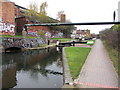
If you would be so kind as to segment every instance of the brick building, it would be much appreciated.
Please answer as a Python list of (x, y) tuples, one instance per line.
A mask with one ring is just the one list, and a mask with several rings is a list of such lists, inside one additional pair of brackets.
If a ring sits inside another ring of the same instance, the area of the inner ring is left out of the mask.
[(78, 37), (83, 38), (90, 38), (91, 34), (90, 35), (90, 30), (77, 30), (76, 33), (78, 36)]
[[(25, 24), (34, 24), (39, 22), (31, 21), (32, 20), (28, 17), (24, 16), (25, 10), (29, 10), (28, 9), (21, 6), (17, 5), (13, 2), (11, 2), (7, 0), (0, 0), (0, 35), (22, 35), (23, 28)], [(28, 28), (27, 26), (27, 31), (29, 35), (35, 36), (48, 37), (46, 38), (54, 37), (58, 37), (58, 38), (63, 36), (63, 33), (61, 31), (51, 30), (50, 29), (48, 26), (29, 26)], [(58, 22), (64, 22), (66, 21), (66, 17), (64, 13), (62, 16), (61, 14), (61, 20), (59, 21), (54, 19), (50, 17), (49, 16), (50, 21), (51, 19)]]
[(66, 22), (66, 15), (65, 14), (61, 14), (60, 21), (62, 22)]
[(14, 3), (6, 0), (0, 0), (0, 34), (5, 34), (9, 35), (7, 34), (11, 35), (15, 35), (15, 13), (14, 15), (15, 12), (14, 7)]
[(16, 35), (22, 35), (22, 32), (24, 25), (28, 23), (28, 19), (24, 16), (22, 17), (15, 18), (16, 28)]
[[(23, 28), (25, 24), (27, 24), (34, 23), (28, 19), (30, 18), (24, 16), (24, 11), (27, 10), (29, 10), (21, 6), (17, 5), (14, 3), (7, 0), (0, 0), (0, 36), (1, 34), (4, 35), (2, 34), (9, 35), (14, 35), (18, 34), (16, 35), (21, 35), (22, 33)], [(28, 34), (32, 35), (32, 34), (34, 35), (32, 36), (36, 35), (32, 33), (40, 34), (40, 31), (43, 36), (43, 32), (46, 37), (46, 35), (50, 36), (49, 34), (50, 34), (50, 29), (46, 26), (36, 26), (38, 27), (34, 26), (30, 26), (32, 27), (28, 27), (28, 29), (27, 29), (29, 33)], [(48, 35), (48, 31), (49, 33)], [(42, 30), (44, 31), (41, 31)]]
[(14, 15), (15, 12), (14, 7), (14, 3), (10, 2), (2, 2), (2, 22), (6, 22), (14, 24), (15, 22), (15, 13)]

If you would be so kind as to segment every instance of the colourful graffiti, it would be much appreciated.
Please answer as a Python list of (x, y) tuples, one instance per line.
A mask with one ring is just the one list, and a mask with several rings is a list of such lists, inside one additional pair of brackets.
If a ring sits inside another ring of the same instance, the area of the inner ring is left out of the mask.
[(45, 34), (46, 38), (51, 38), (51, 33), (47, 31)]
[(55, 31), (57, 32), (53, 32), (52, 34), (52, 38), (62, 38), (63, 37), (63, 33), (61, 32)]
[(29, 35), (37, 37), (46, 38), (51, 38), (51, 33), (47, 31), (41, 30), (35, 30), (37, 31), (32, 30), (28, 30), (28, 35)]
[(28, 33), (28, 35), (38, 37), (37, 31), (29, 30)]
[(15, 26), (15, 25), (8, 23), (1, 23), (0, 21), (0, 34), (15, 35), (15, 30), (14, 32)]
[(1, 44), (4, 48), (5, 49), (13, 47), (24, 48), (35, 48), (39, 46), (40, 45), (45, 44), (45, 40), (44, 40), (41, 38), (28, 39), (18, 38), (0, 38), (0, 40), (2, 43)]

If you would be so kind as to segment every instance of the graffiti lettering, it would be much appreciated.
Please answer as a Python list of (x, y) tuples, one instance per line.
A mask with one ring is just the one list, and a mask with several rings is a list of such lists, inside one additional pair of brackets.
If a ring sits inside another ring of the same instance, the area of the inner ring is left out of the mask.
[(28, 34), (34, 36), (38, 37), (36, 36), (38, 36), (37, 32), (33, 31), (28, 31)]
[(1, 23), (0, 21), (0, 33), (6, 33), (14, 35), (15, 34), (14, 27), (15, 29), (15, 25), (7, 23)]
[(41, 30), (36, 31), (34, 30), (28, 30), (28, 34), (36, 37), (49, 38), (51, 38), (51, 33), (47, 31)]
[(53, 38), (62, 38), (63, 37), (63, 33), (61, 32), (54, 32), (52, 35)]
[(45, 35), (48, 39), (49, 38), (51, 37), (51, 33), (50, 32), (46, 32)]

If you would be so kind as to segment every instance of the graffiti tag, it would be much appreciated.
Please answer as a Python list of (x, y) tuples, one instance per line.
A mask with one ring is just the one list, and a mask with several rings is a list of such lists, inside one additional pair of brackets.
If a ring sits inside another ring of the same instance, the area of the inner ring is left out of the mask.
[(14, 27), (15, 29), (15, 25), (8, 23), (1, 23), (0, 21), (0, 33), (7, 33), (11, 35), (11, 34), (14, 35), (15, 34)]
[(28, 31), (28, 33), (29, 35), (37, 37), (38, 35), (36, 31)]

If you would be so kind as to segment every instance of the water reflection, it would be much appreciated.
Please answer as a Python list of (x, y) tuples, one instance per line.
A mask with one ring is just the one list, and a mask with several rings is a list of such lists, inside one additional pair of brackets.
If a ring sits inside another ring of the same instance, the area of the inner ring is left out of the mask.
[(2, 87), (5, 88), (10, 88), (15, 86), (16, 84), (16, 65), (14, 64), (7, 64), (9, 65), (5, 65), (1, 68), (3, 68), (2, 72), (3, 70), (2, 77)]
[[(59, 88), (61, 87), (63, 82), (62, 81), (62, 64), (61, 53), (58, 53), (56, 50), (56, 48), (49, 48), (49, 50), (46, 49), (42, 50), (31, 50), (22, 52), (12, 53), (3, 53), (2, 56), (2, 66), (9, 66), (6, 70), (4, 67), (3, 73), (3, 77), (2, 75), (3, 80), (2, 84), (3, 88), (13, 87), (16, 88), (49, 88), (57, 88), (55, 87)], [(5, 81), (11, 82), (17, 83), (12, 85), (7, 85)], [(4, 78), (4, 77), (7, 77), (8, 73), (9, 71), (9, 76), (11, 73), (11, 76), (7, 78)], [(4, 74), (7, 72), (7, 75)], [(11, 69), (12, 67), (12, 70), (8, 70)], [(13, 73), (14, 75), (14, 76), (12, 75)], [(11, 79), (11, 80), (8, 79), (12, 78)]]

